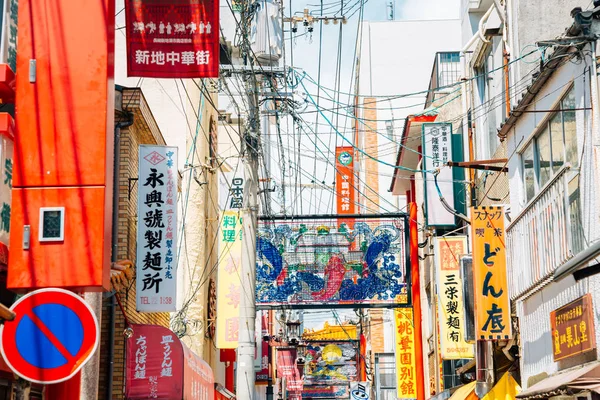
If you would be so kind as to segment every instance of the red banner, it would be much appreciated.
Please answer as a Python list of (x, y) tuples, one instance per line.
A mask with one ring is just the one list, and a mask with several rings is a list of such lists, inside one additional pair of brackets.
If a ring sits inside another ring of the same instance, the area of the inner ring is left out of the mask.
[(211, 78), (218, 77), (219, 69), (219, 2), (214, 0), (125, 0), (128, 63), (128, 76), (162, 78)]
[[(353, 147), (336, 147), (336, 180), (337, 214), (342, 215), (347, 215), (356, 214), (356, 202), (354, 172), (354, 151)], [(339, 224), (345, 222), (351, 229), (355, 221), (352, 219), (339, 220)]]
[(269, 311), (263, 310), (259, 311), (261, 320), (261, 336), (256, 338), (257, 342), (257, 346), (259, 354), (257, 354), (260, 358), (260, 370), (256, 374), (255, 381), (258, 383), (267, 383), (269, 378), (269, 342), (262, 339), (270, 335), (269, 328)]
[(209, 365), (192, 352), (168, 329), (160, 326), (148, 325), (132, 325), (133, 335), (127, 342), (126, 377), (126, 398), (133, 400), (150, 398), (167, 399), (214, 400), (214, 380), (212, 371)]
[(296, 349), (281, 348), (277, 350), (277, 372), (279, 377), (286, 378), (286, 384), (288, 392), (292, 394), (301, 393), (303, 389), (303, 383), (296, 362)]

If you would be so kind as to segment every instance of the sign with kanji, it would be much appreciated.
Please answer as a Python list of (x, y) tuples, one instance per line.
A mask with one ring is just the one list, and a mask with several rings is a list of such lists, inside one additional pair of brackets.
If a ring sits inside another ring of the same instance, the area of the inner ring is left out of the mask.
[(553, 354), (554, 362), (586, 352), (596, 349), (595, 325), (594, 322), (592, 298), (589, 293), (550, 313), (550, 317), (552, 332)]
[(171, 312), (176, 311), (177, 252), (177, 148), (166, 146), (140, 145), (139, 150), (137, 245), (136, 291), (137, 310), (141, 312)]
[(511, 323), (509, 297), (506, 270), (506, 251), (505, 244), (504, 211), (502, 207), (474, 207), (472, 210), (473, 270), (475, 301), (476, 325), (476, 338), (482, 340), (501, 340), (510, 338), (512, 327)]
[(474, 346), (465, 342), (463, 322), (464, 318), (463, 289), (460, 271), (459, 256), (467, 253), (467, 236), (454, 236), (450, 237), (434, 237), (434, 247), (438, 294), (440, 346), (441, 359), (465, 359), (474, 357)]
[(126, 15), (127, 59), (128, 76), (162, 78), (218, 78), (219, 58), (219, 2), (214, 0), (126, 0), (125, 9)]
[[(336, 177), (335, 182), (336, 188), (337, 210), (337, 215), (347, 215), (356, 214), (356, 202), (354, 178), (354, 151), (353, 147), (336, 147)], [(341, 224), (345, 222), (349, 226), (353, 225), (353, 219), (341, 219), (337, 221)]]
[(0, 134), (0, 242), (9, 247), (9, 239), (12, 191), (13, 161), (13, 148), (14, 140), (8, 131), (6, 134)]
[(416, 359), (415, 344), (414, 321), (412, 308), (403, 308), (394, 310), (395, 319), (396, 357), (397, 393), (397, 397), (404, 399), (417, 399), (417, 393)]
[(423, 149), (423, 169), (429, 171), (439, 170), (437, 177), (437, 188), (433, 173), (425, 173), (425, 209), (426, 221), (428, 226), (451, 226), (455, 225), (455, 217), (452, 213), (448, 212), (441, 202), (439, 192), (441, 192), (444, 198), (451, 208), (454, 208), (454, 190), (452, 169), (448, 167), (443, 167), (450, 161), (452, 161), (452, 123), (428, 123), (422, 125)]
[(241, 278), (242, 232), (242, 219), (240, 211), (229, 210), (222, 212), (220, 217), (219, 244), (217, 299), (217, 349), (236, 349), (238, 344), (240, 295), (242, 295)]

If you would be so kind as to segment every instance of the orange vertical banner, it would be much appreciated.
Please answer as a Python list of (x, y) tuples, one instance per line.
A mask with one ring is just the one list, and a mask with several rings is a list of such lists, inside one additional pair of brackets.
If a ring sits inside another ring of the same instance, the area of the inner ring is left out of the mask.
[[(353, 147), (348, 146), (346, 147), (336, 147), (336, 193), (337, 215), (351, 215), (356, 214), (356, 193), (354, 179), (354, 151)], [(353, 229), (354, 219), (338, 219), (338, 226), (345, 222), (349, 229)]]
[(417, 203), (410, 203), (409, 206), (410, 211), (409, 216), (409, 242), (410, 256), (411, 288), (414, 319), (415, 350), (416, 358), (416, 372), (417, 394), (417, 400), (425, 400), (424, 365), (423, 355), (422, 332), (421, 315), (420, 284), (418, 242)]
[(509, 296), (507, 282), (505, 236), (504, 225), (504, 211), (502, 207), (474, 207), (472, 211), (473, 251), (473, 269), (475, 300), (476, 324), (476, 339), (481, 340), (503, 340), (511, 337), (511, 325)]

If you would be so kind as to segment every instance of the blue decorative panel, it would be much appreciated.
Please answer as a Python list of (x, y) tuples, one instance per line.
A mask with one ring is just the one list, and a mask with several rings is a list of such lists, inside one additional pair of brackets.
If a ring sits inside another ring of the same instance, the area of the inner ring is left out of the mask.
[(409, 298), (407, 291), (411, 281), (407, 279), (406, 218), (347, 220), (341, 223), (337, 220), (283, 221), (261, 221), (257, 240), (256, 301), (259, 308), (284, 306), (297, 308), (341, 306), (358, 307), (407, 305)]

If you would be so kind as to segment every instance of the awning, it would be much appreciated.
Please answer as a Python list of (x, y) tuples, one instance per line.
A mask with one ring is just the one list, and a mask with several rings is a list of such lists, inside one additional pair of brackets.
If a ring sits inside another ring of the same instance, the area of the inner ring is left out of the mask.
[(476, 381), (464, 385), (460, 387), (450, 396), (449, 400), (479, 400), (475, 393), (475, 389)]
[(522, 390), (511, 374), (507, 372), (502, 377), (496, 384), (481, 400), (514, 400), (518, 394)]
[[(437, 109), (423, 111), (419, 114), (406, 117), (401, 140), (401, 145), (399, 149), (396, 162), (396, 166), (412, 169), (416, 169), (420, 159), (420, 153), (419, 148), (422, 144), (422, 127), (423, 123), (434, 122), (437, 117)], [(390, 188), (391, 192), (396, 195), (404, 195), (406, 191), (410, 189), (410, 178), (415, 172), (398, 168), (395, 168)]]
[(567, 392), (569, 390), (581, 391), (586, 390), (594, 391), (600, 394), (600, 362), (594, 362), (584, 366), (579, 366), (574, 369), (556, 374), (545, 379), (518, 394), (517, 398), (525, 399), (540, 398), (548, 397)]
[(154, 325), (131, 325), (134, 334), (127, 339), (126, 378), (126, 384), (125, 388), (126, 398), (131, 400), (152, 398), (159, 399), (179, 400), (196, 399), (202, 394), (206, 400), (213, 400), (215, 391), (213, 372), (209, 365), (185, 346), (173, 332), (166, 328)]

